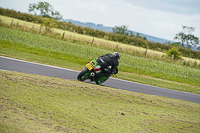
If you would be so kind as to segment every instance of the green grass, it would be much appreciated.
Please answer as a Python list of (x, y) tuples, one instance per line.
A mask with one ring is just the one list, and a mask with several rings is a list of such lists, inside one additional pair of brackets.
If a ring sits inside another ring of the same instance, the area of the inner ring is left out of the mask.
[(17, 72), (0, 71), (0, 132), (5, 133), (11, 133), (48, 132), (106, 132), (110, 133), (151, 132), (200, 132), (200, 104), (192, 103), (180, 100), (177, 100), (159, 96), (154, 96), (115, 89), (97, 85), (84, 83), (73, 80), (67, 80), (54, 77), (50, 77), (26, 74)]
[[(82, 70), (89, 59), (90, 60), (95, 59), (101, 55), (108, 53), (112, 53), (114, 51), (102, 49), (86, 45), (82, 45), (65, 41), (60, 40), (38, 35), (20, 31), (0, 27), (0, 55), (4, 55), (32, 61), (37, 62), (69, 68), (77, 70)], [(144, 79), (140, 78), (139, 82), (147, 84), (151, 84), (151, 82), (146, 82), (149, 78), (155, 81), (153, 85), (172, 89), (200, 94), (200, 79), (200, 70), (192, 68), (166, 63), (159, 61), (154, 60), (141, 57), (132, 56), (128, 54), (122, 54), (122, 58), (120, 59), (120, 63), (119, 70), (120, 68), (119, 77), (124, 79), (128, 79), (132, 81), (139, 79), (140, 75), (149, 75)], [(160, 85), (160, 81), (157, 79), (161, 79), (171, 81), (176, 81), (171, 83), (171, 85), (162, 81), (162, 85)], [(129, 78), (122, 72), (133, 73), (129, 74)], [(179, 83), (183, 83), (181, 89)], [(188, 85), (193, 87), (188, 89)], [(137, 79), (133, 79), (136, 77), (137, 75)], [(159, 83), (155, 84), (155, 82), (159, 82)]]
[[(124, 48), (133, 49), (140, 51), (143, 51), (144, 53), (145, 49), (144, 48), (128, 45), (117, 42), (110, 41), (99, 38), (89, 36), (87, 35), (83, 35), (68, 31), (64, 30), (66, 31), (59, 29), (53, 28), (53, 31), (57, 32), (55, 33), (63, 34), (64, 31), (65, 33), (66, 38), (68, 38), (73, 39), (71, 38), (78, 40), (83, 40), (92, 41), (93, 39), (94, 38), (95, 42), (100, 43), (107, 44), (115, 46), (118, 44), (119, 46), (123, 46)], [(33, 28), (31, 27), (40, 28), (40, 24), (33, 23), (24, 21), (18, 19), (5, 16), (0, 15), (0, 17), (4, 23), (10, 24), (13, 20), (13, 23), (16, 25), (18, 22), (18, 25), (22, 25), (27, 26), (31, 28)], [(161, 54), (162, 56), (162, 53), (160, 52), (155, 51), (151, 50), (150, 51), (149, 49), (150, 53)]]
[[(63, 35), (63, 32), (65, 32), (65, 39), (74, 40), (72, 41), (77, 40), (83, 43), (93, 42), (92, 41), (94, 38), (94, 42), (98, 47), (102, 47), (106, 49), (110, 49), (118, 47), (120, 49), (122, 49), (122, 51), (127, 51), (125, 52), (131, 54), (135, 55), (144, 56), (144, 54), (146, 50), (145, 48), (138, 47), (133, 45), (129, 45), (117, 42), (107, 40), (100, 38), (93, 37), (86, 35), (79, 34), (77, 33), (59, 29), (53, 28), (53, 32), (60, 35)], [(25, 30), (26, 28), (27, 27), (32, 28), (38, 32), (39, 32), (40, 24), (39, 24), (28, 22), (13, 18), (0, 15), (0, 19), (2, 19), (2, 22), (10, 25), (13, 20), (13, 25), (21, 25)], [(166, 53), (161, 52), (149, 49), (148, 48), (147, 57), (150, 58), (154, 58), (159, 59), (164, 56), (165, 58), (166, 54)], [(183, 60), (190, 63), (190, 65), (195, 63), (196, 61), (197, 65), (200, 65), (200, 60), (196, 59), (189, 58), (185, 57), (182, 57), (182, 61)], [(181, 62), (176, 62), (178, 61), (174, 62), (178, 64), (184, 64)], [(45, 27), (41, 28), (44, 29), (44, 28)]]

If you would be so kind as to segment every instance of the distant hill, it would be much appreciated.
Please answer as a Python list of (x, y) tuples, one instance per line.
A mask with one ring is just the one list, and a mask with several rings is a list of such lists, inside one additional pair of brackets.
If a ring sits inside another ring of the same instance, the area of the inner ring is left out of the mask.
[[(85, 27), (89, 27), (93, 29), (102, 30), (106, 32), (112, 32), (113, 27), (104, 27), (103, 24), (96, 24), (89, 22), (85, 22), (75, 21), (71, 19), (62, 19), (62, 21), (69, 22), (73, 23), (71, 24), (79, 25)], [(165, 39), (160, 38), (148, 35), (142, 33), (139, 33), (141, 37), (142, 36), (146, 37), (148, 41), (163, 43), (170, 42), (168, 41), (172, 42), (172, 41)], [(133, 31), (131, 31), (136, 35), (138, 32)]]

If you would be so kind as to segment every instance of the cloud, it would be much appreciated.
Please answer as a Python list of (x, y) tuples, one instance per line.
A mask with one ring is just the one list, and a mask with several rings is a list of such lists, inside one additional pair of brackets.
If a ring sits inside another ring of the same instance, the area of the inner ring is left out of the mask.
[[(198, 0), (155, 0), (151, 1), (147, 0), (125, 0), (122, 2), (127, 2), (133, 5), (134, 5), (146, 8), (153, 10), (157, 10), (167, 12), (173, 12), (183, 14), (189, 14), (200, 13), (200, 7), (199, 9), (200, 1)], [(119, 1), (121, 0), (117, 0)]]
[[(154, 1), (146, 0), (85, 0), (50, 0), (44, 0), (53, 6), (55, 10), (60, 12), (64, 19), (71, 19), (80, 21), (85, 22), (92, 22), (98, 24), (102, 24), (105, 26), (111, 26), (111, 27), (124, 25), (128, 25), (130, 30), (166, 39), (173, 40), (174, 36), (182, 30), (182, 25), (191, 26), (197, 29), (194, 34), (198, 37), (200, 37), (200, 7), (199, 9), (200, 1), (198, 0), (152, 0)], [(15, 9), (15, 10), (24, 12), (28, 12), (28, 5), (31, 3), (36, 3), (42, 0), (17, 0), (0, 0), (1, 5), (5, 8)]]

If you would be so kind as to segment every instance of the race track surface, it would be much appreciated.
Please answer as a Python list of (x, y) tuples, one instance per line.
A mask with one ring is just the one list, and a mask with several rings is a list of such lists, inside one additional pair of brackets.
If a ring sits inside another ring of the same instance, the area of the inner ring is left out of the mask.
[[(79, 71), (76, 71), (68, 69), (53, 66), (36, 63), (24, 61), (6, 57), (0, 56), (0, 69), (3, 70), (16, 71), (23, 72), (31, 74), (35, 74), (54, 77), (59, 77), (65, 79), (76, 79), (77, 75), (78, 75)], [(183, 100), (200, 104), (200, 95), (184, 92), (176, 91), (168, 89), (161, 88), (148, 85), (127, 81), (113, 78), (109, 78), (103, 85), (115, 88), (117, 89), (121, 89), (130, 91), (135, 92), (144, 93), (152, 95), (158, 95), (167, 97), (175, 99), (179, 99)]]

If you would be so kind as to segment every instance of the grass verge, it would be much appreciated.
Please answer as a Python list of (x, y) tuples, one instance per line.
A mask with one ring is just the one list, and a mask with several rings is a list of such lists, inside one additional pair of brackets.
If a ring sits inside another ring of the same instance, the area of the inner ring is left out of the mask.
[(26, 74), (17, 72), (0, 71), (0, 132), (8, 133), (51, 132), (110, 132), (108, 133), (125, 132), (199, 132), (200, 128), (200, 104), (192, 103), (180, 100), (177, 100), (159, 96), (154, 96), (115, 89), (92, 84), (83, 83), (78, 81), (70, 80), (66, 80), (54, 77), (50, 77)]

